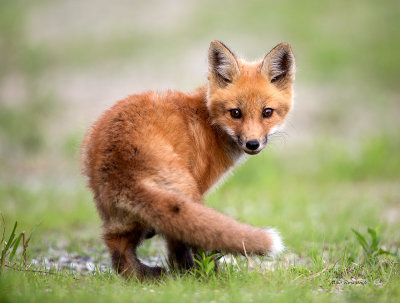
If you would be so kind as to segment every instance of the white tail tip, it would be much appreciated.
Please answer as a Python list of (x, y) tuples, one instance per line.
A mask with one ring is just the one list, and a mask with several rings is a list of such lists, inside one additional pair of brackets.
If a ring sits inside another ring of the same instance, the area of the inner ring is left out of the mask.
[(266, 228), (266, 230), (271, 238), (272, 242), (271, 249), (270, 247), (269, 255), (274, 258), (275, 257), (282, 253), (284, 251), (285, 247), (281, 237), (279, 233), (276, 229), (272, 228)]

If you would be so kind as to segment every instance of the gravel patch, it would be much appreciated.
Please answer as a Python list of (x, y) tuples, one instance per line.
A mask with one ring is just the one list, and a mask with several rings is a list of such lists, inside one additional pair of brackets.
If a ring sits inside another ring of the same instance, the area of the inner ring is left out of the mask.
[[(76, 252), (69, 252), (64, 249), (55, 249), (51, 248), (46, 254), (46, 256), (39, 256), (31, 260), (31, 267), (49, 271), (55, 271), (64, 270), (69, 271), (75, 275), (84, 275), (104, 273), (113, 273), (108, 252), (88, 254), (80, 254)], [(239, 271), (241, 267), (238, 264), (245, 264), (248, 257), (248, 270), (264, 273), (269, 271), (273, 271), (278, 268), (289, 268), (295, 266), (306, 266), (306, 260), (293, 253), (287, 253), (279, 258), (273, 259), (255, 256), (241, 256), (225, 255), (219, 260), (220, 264), (224, 263), (236, 265)], [(141, 258), (142, 262), (150, 266), (165, 266), (166, 262), (165, 257), (151, 256), (145, 258)]]

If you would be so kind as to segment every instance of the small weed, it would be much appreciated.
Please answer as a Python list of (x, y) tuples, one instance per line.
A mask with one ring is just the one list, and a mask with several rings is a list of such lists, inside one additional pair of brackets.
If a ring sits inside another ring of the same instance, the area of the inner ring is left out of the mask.
[(204, 278), (209, 277), (215, 274), (216, 262), (223, 256), (219, 253), (215, 252), (205, 252), (199, 249), (194, 260), (197, 264), (198, 266), (199, 267), (194, 269), (197, 274)]
[(308, 276), (312, 274), (312, 272), (308, 269), (304, 267), (291, 267), (290, 270), (290, 272), (295, 273), (293, 274), (304, 276)]
[(17, 224), (18, 225), (16, 221), (7, 241), (5, 241), (5, 221), (3, 216), (1, 214), (3, 224), (3, 228), (2, 237), (0, 243), (0, 272), (2, 272), (6, 266), (10, 266), (8, 265), (13, 263), (12, 262), (16, 254), (17, 250), (22, 240), (22, 255), (20, 259), (20, 264), (23, 263), (24, 268), (26, 267), (27, 257), (26, 253), (27, 249), (29, 243), (33, 232), (36, 227), (35, 227), (27, 238), (26, 238), (25, 232), (16, 233)]
[(354, 229), (352, 229), (353, 232), (356, 236), (359, 244), (362, 246), (364, 254), (365, 260), (366, 261), (370, 262), (374, 262), (378, 256), (383, 255), (388, 255), (395, 256), (395, 254), (389, 251), (382, 249), (380, 246), (381, 235), (379, 233), (379, 227), (378, 225), (375, 229), (369, 228), (368, 229), (368, 233), (370, 237), (370, 241), (367, 241), (367, 237), (362, 235), (361, 233)]

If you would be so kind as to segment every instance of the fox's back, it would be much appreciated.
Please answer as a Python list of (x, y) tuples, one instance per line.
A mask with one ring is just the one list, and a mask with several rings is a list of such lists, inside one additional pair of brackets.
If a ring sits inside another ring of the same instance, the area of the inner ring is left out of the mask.
[[(169, 91), (161, 93), (150, 92), (138, 95), (133, 95), (117, 103), (100, 117), (93, 125), (86, 136), (83, 146), (82, 159), (83, 169), (89, 180), (89, 185), (94, 192), (98, 205), (108, 200), (115, 195), (115, 188), (131, 188), (138, 182), (159, 175), (172, 184), (186, 180), (180, 180), (179, 175), (191, 176), (197, 184), (196, 195), (204, 193), (232, 162), (219, 147), (221, 138), (210, 128), (209, 119), (206, 103), (206, 88), (200, 88), (196, 93), (186, 94), (179, 92)], [(193, 196), (192, 190), (188, 189), (185, 194)], [(99, 212), (109, 212), (105, 208)], [(102, 195), (108, 197), (101, 200)]]

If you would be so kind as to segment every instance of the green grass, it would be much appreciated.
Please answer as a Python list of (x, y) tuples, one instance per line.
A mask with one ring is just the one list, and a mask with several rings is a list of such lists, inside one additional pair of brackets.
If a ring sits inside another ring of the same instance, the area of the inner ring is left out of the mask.
[[(178, 302), (182, 300), (193, 302), (213, 301), (220, 302), (244, 302), (248, 301), (261, 302), (269, 301), (278, 302), (295, 302), (299, 301), (322, 302), (337, 300), (350, 301), (357, 299), (364, 301), (374, 301), (395, 302), (399, 295), (398, 284), (399, 266), (389, 265), (383, 270), (376, 268), (365, 270), (360, 270), (358, 274), (364, 279), (351, 283), (354, 273), (350, 272), (353, 267), (342, 264), (336, 269), (329, 269), (318, 275), (326, 268), (317, 263), (310, 268), (317, 274), (307, 276), (286, 268), (277, 268), (273, 271), (263, 274), (247, 271), (245, 264), (240, 264), (238, 268), (226, 267), (217, 275), (206, 278), (200, 278), (194, 274), (190, 274), (174, 278), (168, 278), (158, 282), (141, 283), (137, 281), (125, 281), (112, 274), (108, 274), (82, 277), (77, 277), (66, 272), (56, 272), (52, 275), (28, 272), (23, 273), (10, 271), (0, 277), (0, 284), (7, 295), (2, 297), (7, 301), (12, 302), (22, 301), (27, 302), (47, 301), (58, 302), (72, 301), (77, 302), (107, 302), (111, 301), (128, 302)], [(350, 284), (339, 285), (339, 278), (343, 278)]]
[[(208, 204), (243, 221), (262, 226), (275, 226), (281, 231), (288, 248), (286, 256), (275, 264), (274, 270), (247, 270), (247, 260), (239, 258), (237, 265), (223, 264), (217, 274), (206, 269), (208, 261), (204, 263), (204, 275), (195, 271), (183, 276), (167, 277), (160, 282), (148, 283), (121, 280), (114, 274), (99, 272), (95, 275), (77, 276), (67, 271), (53, 271), (53, 275), (34, 272), (18, 272), (8, 269), (1, 274), (0, 283), (1, 289), (7, 290), (0, 295), (5, 299), (12, 301), (98, 301), (151, 301), (173, 302), (183, 298), (189, 302), (206, 301), (226, 302), (263, 301), (267, 298), (279, 302), (304, 300), (309, 301), (351, 300), (384, 301), (399, 298), (400, 269), (398, 258), (384, 255), (374, 257), (373, 262), (365, 262), (363, 247), (353, 232), (352, 227), (365, 235), (367, 227), (381, 225), (377, 247), (398, 253), (400, 221), (388, 224), (384, 211), (398, 202), (398, 193), (395, 189), (400, 179), (396, 154), (399, 144), (383, 136), (361, 145), (357, 154), (353, 154), (345, 147), (320, 143), (307, 148), (288, 151), (282, 146), (274, 146), (259, 156), (251, 158), (237, 170), (231, 179), (207, 198)], [(21, 186), (1, 189), (2, 200), (13, 201), (7, 204), (15, 210), (31, 209), (23, 213), (5, 209), (8, 221), (18, 217), (28, 231), (40, 217), (44, 219), (31, 241), (30, 257), (44, 256), (48, 253), (42, 242), (55, 246), (59, 238), (67, 239), (66, 249), (71, 252), (77, 251), (85, 254), (92, 249), (105, 250), (98, 238), (100, 225), (88, 192), (84, 188), (70, 192), (50, 189), (45, 186), (37, 191)], [(147, 242), (140, 252), (142, 256), (158, 256), (163, 254), (155, 240)], [(376, 161), (372, 166), (367, 165), (376, 149), (384, 149), (387, 153), (385, 162)], [(83, 236), (79, 233), (83, 230), (88, 230)], [(30, 269), (44, 270), (34, 266)], [(371, 150), (371, 141), (376, 147)]]

